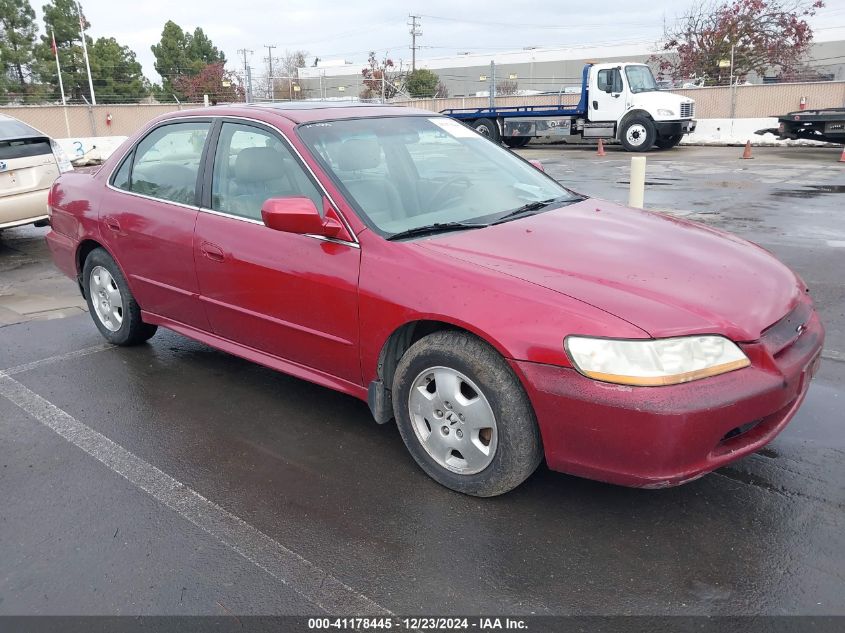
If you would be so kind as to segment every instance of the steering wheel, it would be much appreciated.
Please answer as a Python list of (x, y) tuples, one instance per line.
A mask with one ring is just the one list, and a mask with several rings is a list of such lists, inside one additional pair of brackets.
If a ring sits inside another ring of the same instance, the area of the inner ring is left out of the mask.
[[(440, 201), (439, 199), (448, 188), (459, 183), (465, 183), (467, 188), (473, 184), (467, 176), (454, 176), (449, 178), (438, 187), (430, 197), (427, 204), (436, 207), (435, 203)], [(443, 200), (444, 203), (457, 197), (457, 193)]]

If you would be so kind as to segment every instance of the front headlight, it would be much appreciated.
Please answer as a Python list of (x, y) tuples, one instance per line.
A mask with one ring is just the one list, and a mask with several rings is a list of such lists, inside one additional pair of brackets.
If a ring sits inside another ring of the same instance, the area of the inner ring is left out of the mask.
[(673, 117), (675, 116), (675, 112), (671, 110), (667, 109), (658, 109), (657, 112), (658, 116)]
[(735, 343), (721, 336), (713, 335), (705, 335), (659, 339), (625, 340), (570, 336), (565, 338), (564, 347), (575, 368), (585, 376), (602, 381), (627, 385), (648, 386), (659, 386), (677, 384), (729, 372), (750, 365), (750, 361)]

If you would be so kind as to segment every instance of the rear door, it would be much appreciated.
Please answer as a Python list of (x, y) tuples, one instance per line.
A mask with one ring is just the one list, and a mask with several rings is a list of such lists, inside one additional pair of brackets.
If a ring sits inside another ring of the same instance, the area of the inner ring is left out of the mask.
[(168, 122), (153, 129), (135, 146), (112, 176), (109, 187), (100, 207), (101, 233), (106, 245), (118, 260), (141, 309), (202, 330), (208, 330), (208, 321), (198, 299), (198, 286), (193, 260), (192, 241), (198, 210), (197, 199), (200, 168), (212, 123), (211, 119), (191, 119)]
[(358, 350), (357, 285), (361, 251), (356, 243), (281, 232), (266, 227), (261, 220), (261, 205), (270, 197), (309, 196), (321, 211), (330, 203), (284, 138), (266, 126), (233, 120), (222, 123), (213, 161), (207, 174), (203, 209), (198, 215), (195, 237), (195, 260), (201, 294), (214, 334), (243, 345), (360, 385), (361, 377)]

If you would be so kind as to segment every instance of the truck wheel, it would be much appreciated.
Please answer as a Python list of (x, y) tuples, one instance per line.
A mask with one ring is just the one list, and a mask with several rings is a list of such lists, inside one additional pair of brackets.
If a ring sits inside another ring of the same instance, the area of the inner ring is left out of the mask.
[(500, 135), (498, 126), (494, 120), (486, 118), (474, 120), (472, 125), (479, 133), (490, 138), (492, 141), (499, 141)]
[(658, 148), (664, 150), (671, 149), (678, 145), (683, 137), (683, 135), (672, 135), (674, 136), (662, 137), (656, 139), (655, 144)]
[(656, 138), (656, 130), (654, 124), (650, 118), (642, 115), (632, 117), (624, 122), (619, 133), (619, 140), (627, 151), (644, 152), (649, 151), (654, 145)]
[(420, 339), (402, 356), (394, 376), (392, 393), (395, 418), (404, 443), (419, 466), (433, 479), (444, 486), (461, 493), (485, 497), (502, 494), (516, 487), (534, 472), (542, 459), (542, 444), (533, 408), (519, 380), (502, 356), (488, 344), (466, 332), (439, 331)]
[(505, 145), (512, 149), (517, 149), (526, 146), (530, 141), (532, 137), (518, 137), (505, 137), (502, 139)]

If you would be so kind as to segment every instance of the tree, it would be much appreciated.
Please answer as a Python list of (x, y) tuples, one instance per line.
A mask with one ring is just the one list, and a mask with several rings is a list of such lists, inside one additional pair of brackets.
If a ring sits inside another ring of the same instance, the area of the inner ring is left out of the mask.
[[(51, 87), (51, 96), (57, 99), (59, 95), (59, 87), (55, 58), (52, 48), (52, 33), (55, 33), (56, 46), (61, 64), (63, 81), (67, 97), (80, 100), (84, 97), (90, 101), (91, 97), (87, 79), (87, 72), (85, 67), (80, 29), (80, 24), (86, 30), (91, 27), (84, 15), (80, 17), (75, 0), (53, 0), (48, 4), (43, 6), (43, 19), (45, 27), (45, 34), (41, 35), (41, 41), (36, 47), (36, 70), (41, 81)], [(90, 48), (94, 43), (86, 34), (86, 43)]]
[(293, 89), (298, 84), (299, 76), (299, 69), (306, 66), (307, 51), (299, 50), (286, 50), (279, 58), (275, 58), (272, 65), (273, 75), (272, 82), (269, 78), (270, 66), (269, 62), (264, 80), (264, 86), (272, 84), (272, 99), (292, 100), (300, 97), (301, 93)]
[(510, 96), (518, 94), (518, 85), (516, 81), (512, 80), (504, 80), (497, 83), (495, 89), (496, 95), (501, 96)]
[(398, 89), (396, 84), (401, 77), (401, 71), (396, 71), (393, 60), (387, 57), (379, 61), (376, 57), (375, 52), (371, 51), (368, 58), (368, 66), (362, 69), (361, 73), (363, 78), (364, 87), (360, 94), (360, 98), (365, 99), (383, 98), (390, 99), (397, 94)]
[(753, 71), (760, 76), (771, 70), (787, 73), (798, 67), (809, 48), (814, 34), (805, 19), (824, 6), (824, 0), (706, 0), (694, 6), (673, 25), (665, 30), (663, 46), (664, 55), (652, 59), (663, 73), (670, 73), (677, 77), (705, 77), (709, 83), (717, 83), (728, 76), (732, 49), (734, 60), (734, 76), (741, 76)]
[(207, 65), (195, 74), (183, 74), (173, 79), (173, 87), (176, 92), (184, 96), (185, 100), (193, 102), (202, 102), (204, 95), (208, 95), (211, 101), (217, 103), (244, 101), (245, 92), (236, 75), (226, 70), (222, 62), (218, 62)]
[(436, 96), (438, 92), (438, 88), (440, 84), (438, 75), (430, 70), (422, 68), (418, 68), (407, 75), (405, 82), (406, 89), (409, 95), (414, 98), (430, 98)]
[(122, 46), (113, 38), (107, 38), (101, 37), (95, 41), (89, 51), (92, 75), (98, 102), (109, 103), (123, 103), (137, 101), (147, 96), (150, 90), (148, 81), (143, 75), (141, 65), (137, 62), (135, 53), (127, 46)]
[[(185, 76), (192, 77), (206, 71), (207, 66), (226, 63), (225, 55), (215, 47), (199, 26), (191, 35), (171, 20), (165, 23), (159, 43), (150, 47), (156, 59), (154, 66), (156, 71), (162, 78), (162, 92), (168, 97), (174, 92), (180, 100), (188, 97), (176, 88), (177, 80)], [(183, 82), (179, 85), (187, 85)]]
[(5, 80), (10, 79), (16, 84), (16, 91), (25, 92), (27, 87), (27, 83), (31, 78), (31, 68), (34, 62), (34, 52), (37, 28), (35, 21), (35, 13), (27, 0), (0, 0), (0, 62), (2, 66), (3, 75), (0, 79), (0, 89)]

